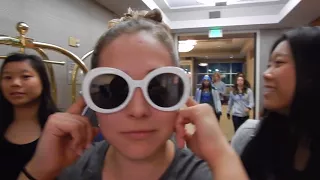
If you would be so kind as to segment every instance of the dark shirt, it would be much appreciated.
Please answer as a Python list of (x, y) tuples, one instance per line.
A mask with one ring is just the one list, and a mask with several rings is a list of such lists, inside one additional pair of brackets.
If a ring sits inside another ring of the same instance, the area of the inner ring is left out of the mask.
[[(190, 150), (185, 148), (186, 149), (176, 149), (174, 160), (159, 180), (212, 180), (211, 170), (209, 168), (206, 162), (200, 159), (193, 154)], [(105, 159), (105, 155), (109, 146), (105, 141), (101, 141), (103, 142), (95, 143), (93, 147), (86, 151), (76, 163), (70, 167), (64, 170), (64, 172), (59, 176), (58, 180), (69, 180), (73, 179), (80, 180), (102, 180), (102, 174), (103, 164)]]
[(11, 180), (16, 180), (22, 169), (30, 160), (33, 155), (35, 151), (38, 140), (34, 141), (30, 143), (21, 145), (15, 144), (14, 144), (3, 138), (0, 142), (0, 179)]

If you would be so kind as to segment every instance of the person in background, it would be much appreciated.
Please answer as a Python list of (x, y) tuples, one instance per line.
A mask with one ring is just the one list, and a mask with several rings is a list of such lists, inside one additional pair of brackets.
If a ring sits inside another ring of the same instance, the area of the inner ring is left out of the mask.
[(50, 88), (50, 84), (44, 63), (39, 56), (16, 53), (14, 53), (7, 56), (4, 61), (1, 67), (0, 72), (1, 91), (0, 92), (0, 150), (0, 171), (1, 177), (4, 177), (9, 180), (16, 180), (21, 170), (34, 154), (38, 140), (49, 116), (50, 115), (58, 111), (54, 102), (51, 96)]
[(228, 105), (227, 116), (229, 120), (230, 118), (230, 113), (231, 111), (234, 128), (235, 133), (239, 127), (249, 118), (249, 113), (252, 108), (253, 108), (254, 104), (253, 92), (252, 91), (245, 83), (245, 78), (242, 76), (238, 76), (235, 83), (232, 91), (230, 92)]
[[(110, 107), (97, 101), (92, 102), (106, 110), (114, 109), (113, 113), (96, 112), (100, 126), (100, 130), (105, 139), (99, 143), (91, 144), (93, 138), (98, 131), (90, 125), (88, 118), (80, 115), (86, 105), (82, 97), (64, 113), (57, 113), (49, 118), (32, 160), (26, 165), (18, 180), (33, 179), (48, 180), (57, 179), (61, 180), (82, 179), (119, 179), (142, 180), (166, 179), (193, 180), (229, 180), (233, 179), (242, 180), (248, 180), (239, 158), (228, 143), (223, 133), (220, 129), (212, 108), (206, 104), (198, 104), (190, 98), (186, 103), (186, 107), (178, 110), (162, 110), (152, 105), (151, 101), (162, 106), (169, 96), (170, 89), (160, 83), (148, 83), (147, 93), (139, 87), (133, 90), (131, 98), (127, 100), (123, 99), (123, 95), (128, 95), (130, 86), (126, 81), (121, 80), (121, 75), (112, 79), (123, 83), (116, 83), (109, 89), (117, 94), (111, 96), (110, 101), (115, 101), (114, 106)], [(142, 80), (158, 70), (174, 69), (184, 75), (183, 70), (178, 68), (179, 61), (172, 36), (163, 23), (160, 10), (138, 12), (130, 10), (120, 19), (113, 21), (114, 25), (103, 34), (95, 47), (91, 62), (92, 73), (97, 72), (99, 68), (108, 75), (108, 67), (123, 73), (135, 80)], [(154, 82), (160, 82), (171, 77), (172, 73), (158, 75), (151, 80)], [(185, 129), (185, 125), (193, 122), (196, 130), (194, 134), (189, 134)], [(163, 92), (162, 97), (167, 97), (158, 103), (157, 95), (152, 92), (159, 92), (159, 88)], [(169, 138), (175, 131), (178, 149)], [(102, 78), (104, 84), (111, 84), (110, 79)], [(85, 99), (92, 98), (89, 91)], [(184, 148), (187, 141), (189, 148)], [(146, 97), (152, 98), (149, 102)], [(115, 110), (123, 105), (122, 109)], [(95, 106), (87, 104), (98, 110)], [(169, 106), (174, 108), (174, 103)]]
[(219, 72), (215, 72), (212, 76), (213, 84), (212, 84), (215, 89), (219, 92), (221, 103), (223, 102), (226, 91), (226, 86), (224, 82), (222, 81), (221, 80), (221, 76)]
[(244, 164), (251, 180), (319, 180), (320, 144), (319, 117), (319, 107), (313, 103), (320, 101), (319, 68), (320, 27), (302, 27), (285, 32), (274, 44), (271, 50), (270, 57), (267, 70), (263, 73), (264, 83), (264, 91), (263, 110), (264, 116), (260, 121), (254, 120), (244, 123), (237, 131), (232, 141), (232, 145), (241, 156)]
[(195, 100), (199, 103), (206, 103), (210, 105), (215, 112), (218, 120), (220, 120), (221, 112), (221, 103), (219, 93), (214, 87), (213, 89), (211, 82), (211, 78), (207, 75), (205, 75), (202, 80), (202, 82), (201, 87), (197, 89), (195, 97)]

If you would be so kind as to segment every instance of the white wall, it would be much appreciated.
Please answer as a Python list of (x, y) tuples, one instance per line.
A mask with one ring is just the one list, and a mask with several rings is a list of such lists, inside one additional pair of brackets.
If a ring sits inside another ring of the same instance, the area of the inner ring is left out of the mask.
[[(263, 106), (262, 107), (263, 101), (263, 92), (264, 86), (263, 73), (267, 68), (268, 63), (271, 49), (275, 41), (280, 37), (282, 33), (288, 30), (289, 29), (276, 29), (274, 30), (260, 30), (258, 34), (257, 35), (257, 46), (256, 57), (259, 62), (257, 63), (256, 74), (256, 87), (259, 89), (256, 89), (257, 96), (256, 105), (259, 105), (259, 109), (262, 110)], [(258, 112), (255, 113), (259, 113), (259, 110)]]

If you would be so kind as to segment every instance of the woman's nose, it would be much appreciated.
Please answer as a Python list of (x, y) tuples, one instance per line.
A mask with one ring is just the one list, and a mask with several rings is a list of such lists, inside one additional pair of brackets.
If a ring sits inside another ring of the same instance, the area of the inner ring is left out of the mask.
[(21, 79), (19, 78), (14, 78), (13, 77), (11, 86), (21, 86)]
[(139, 88), (137, 88), (133, 93), (133, 95), (127, 107), (126, 107), (130, 117), (137, 119), (142, 119), (147, 117), (150, 116), (150, 106), (148, 102), (146, 100), (141, 89)]

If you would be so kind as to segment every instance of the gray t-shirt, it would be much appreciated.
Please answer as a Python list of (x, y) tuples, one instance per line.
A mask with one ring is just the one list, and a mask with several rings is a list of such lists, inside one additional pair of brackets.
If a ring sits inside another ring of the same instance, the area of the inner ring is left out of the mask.
[[(213, 178), (210, 169), (205, 161), (200, 159), (193, 154), (189, 149), (186, 148), (182, 149), (176, 149), (174, 160), (159, 180), (212, 180)], [(102, 170), (106, 152), (109, 146), (105, 141), (101, 141), (103, 142), (95, 143), (90, 149), (86, 151), (76, 163), (69, 167), (64, 170), (58, 178), (58, 180), (102, 180)]]

